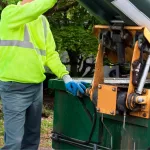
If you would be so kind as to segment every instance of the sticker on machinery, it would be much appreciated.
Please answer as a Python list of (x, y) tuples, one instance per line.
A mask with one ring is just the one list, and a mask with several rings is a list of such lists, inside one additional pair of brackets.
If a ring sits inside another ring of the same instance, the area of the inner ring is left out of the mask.
[(132, 3), (128, 0), (115, 0), (111, 2), (111, 3), (123, 13), (134, 22), (138, 25), (141, 26), (147, 27), (150, 31), (150, 18), (147, 16)]

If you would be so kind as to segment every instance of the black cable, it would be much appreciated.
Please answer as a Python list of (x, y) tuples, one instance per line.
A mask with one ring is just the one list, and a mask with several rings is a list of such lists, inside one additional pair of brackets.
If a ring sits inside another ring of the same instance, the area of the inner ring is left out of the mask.
[[(92, 136), (95, 128), (97, 116), (96, 108), (94, 104), (95, 103), (92, 103), (94, 111), (94, 117), (92, 117), (93, 118), (92, 121), (93, 122), (91, 131), (89, 137), (87, 141), (83, 141), (69, 137), (65, 135), (55, 132), (51, 132), (65, 138), (66, 139), (70, 140), (74, 142), (77, 142), (81, 144), (89, 144), (91, 141)], [(86, 107), (86, 106), (83, 101), (83, 98), (79, 98), (79, 100), (82, 104), (84, 107), (83, 107), (85, 111), (88, 115), (89, 117), (90, 115), (90, 120), (91, 120), (91, 114), (87, 108)]]
[(79, 100), (81, 103), (84, 109), (88, 116), (91, 121), (92, 123), (93, 121), (93, 116), (87, 108), (85, 102), (84, 104), (84, 100), (81, 98), (79, 98)]
[(89, 143), (91, 142), (92, 135), (93, 135), (96, 124), (97, 114), (95, 105), (92, 103), (94, 107), (94, 113), (93, 124), (89, 138), (90, 139), (86, 142)]
[[(95, 125), (96, 125), (96, 119), (97, 119), (97, 111), (96, 110), (95, 104), (92, 101), (93, 109), (94, 109), (93, 125), (92, 125), (92, 128), (89, 136), (88, 141), (85, 141), (85, 144), (89, 144), (91, 142), (91, 139), (95, 128)], [(83, 107), (85, 109), (86, 112), (89, 112), (89, 110), (86, 108), (86, 105), (84, 104), (84, 102), (83, 102), (83, 98), (79, 98), (79, 100), (83, 104), (83, 106), (85, 106), (85, 107)], [(88, 111), (87, 110), (88, 110)], [(88, 114), (88, 113), (87, 114)]]

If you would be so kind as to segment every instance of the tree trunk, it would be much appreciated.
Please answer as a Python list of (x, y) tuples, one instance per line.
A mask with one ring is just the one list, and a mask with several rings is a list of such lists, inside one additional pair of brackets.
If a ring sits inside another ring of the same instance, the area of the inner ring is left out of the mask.
[(71, 66), (70, 71), (70, 75), (73, 77), (78, 77), (78, 59), (79, 57), (78, 52), (74, 51), (71, 51), (69, 50), (67, 51), (69, 56), (70, 62), (70, 68)]

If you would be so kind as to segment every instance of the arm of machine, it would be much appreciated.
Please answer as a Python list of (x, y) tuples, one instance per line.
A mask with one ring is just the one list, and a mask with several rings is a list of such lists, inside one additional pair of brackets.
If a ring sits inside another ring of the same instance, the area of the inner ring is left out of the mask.
[[(53, 148), (58, 149), (76, 149), (107, 150), (135, 150), (139, 149), (146, 150), (150, 149), (150, 84), (149, 76), (150, 58), (150, 12), (149, 14), (150, 6), (150, 0), (78, 0), (81, 4), (91, 12), (96, 18), (100, 20), (100, 25), (94, 25), (94, 33), (98, 40), (99, 41), (94, 74), (92, 83), (90, 88), (86, 89), (86, 93), (89, 97), (81, 95), (83, 97), (75, 97), (63, 91), (64, 88), (60, 86), (60, 81), (56, 81), (55, 84), (51, 83), (51, 87), (56, 90), (55, 98), (54, 117), (54, 126), (52, 135), (53, 143)], [(105, 67), (105, 63), (106, 57), (111, 63), (107, 63), (107, 67)], [(115, 68), (116, 74), (111, 72), (111, 68)]]
[[(149, 72), (150, 62), (150, 17), (149, 13), (150, 5), (150, 0), (143, 1), (135, 0), (108, 0), (104, 1), (98, 0), (89, 1), (83, 0), (79, 0), (80, 3), (90, 11), (94, 15), (105, 24), (94, 26), (94, 32), (100, 42), (99, 43), (97, 56), (96, 60), (95, 71), (91, 88), (87, 89), (87, 93), (95, 104), (99, 112), (104, 114), (115, 115), (118, 113), (127, 113), (130, 115), (145, 118), (150, 118), (150, 89), (144, 86), (150, 84), (150, 82), (147, 78)], [(118, 65), (120, 70), (119, 78), (109, 80), (109, 82), (104, 82), (103, 57), (113, 60), (114, 65)], [(130, 71), (129, 75), (123, 78), (121, 71), (128, 62), (130, 65)]]

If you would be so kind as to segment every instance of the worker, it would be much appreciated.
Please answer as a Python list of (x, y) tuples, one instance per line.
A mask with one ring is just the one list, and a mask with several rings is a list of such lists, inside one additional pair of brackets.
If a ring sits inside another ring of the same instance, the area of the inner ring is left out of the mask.
[(75, 82), (69, 75), (69, 73), (66, 68), (62, 63), (57, 52), (55, 50), (55, 44), (52, 33), (49, 27), (49, 24), (46, 18), (42, 14), (51, 8), (56, 4), (57, 0), (23, 0), (16, 5), (12, 4), (4, 8), (1, 14), (0, 31), (0, 93), (2, 101), (4, 118), (4, 127), (5, 131), (4, 140), (4, 147), (1, 148), (1, 150), (37, 150), (39, 145), (40, 139), (41, 114), (42, 110), (43, 88), (42, 82), (46, 79), (44, 72), (44, 66), (48, 66), (55, 75), (59, 78), (64, 80), (67, 91), (71, 93), (75, 96), (77, 95), (78, 91), (83, 94), (85, 91), (85, 87), (84, 83), (79, 82)]

